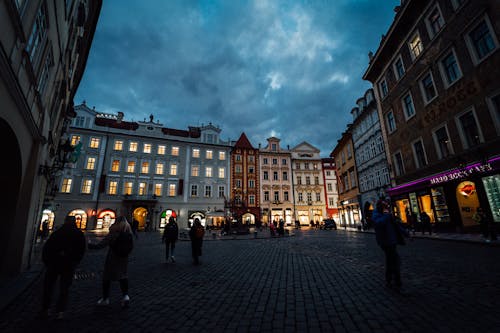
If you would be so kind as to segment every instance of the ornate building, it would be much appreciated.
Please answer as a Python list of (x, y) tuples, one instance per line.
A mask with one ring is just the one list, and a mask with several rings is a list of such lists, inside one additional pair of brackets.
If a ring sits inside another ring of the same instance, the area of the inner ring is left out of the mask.
[(5, 163), (0, 177), (5, 193), (2, 206), (4, 224), (0, 236), (0, 274), (15, 274), (28, 268), (32, 261), (43, 208), (49, 206), (56, 173), (62, 169), (71, 150), (64, 137), (67, 125), (74, 116), (73, 99), (83, 74), (102, 4), (101, 0), (38, 1), (34, 0), (18, 1), (0, 1), (0, 129), (10, 162)]
[(338, 201), (338, 190), (336, 170), (335, 161), (333, 158), (322, 158), (322, 167), (324, 182), (324, 187), (326, 210), (326, 218), (332, 218), (338, 220), (339, 216)]
[(363, 78), (374, 84), (382, 127), (388, 150), (387, 154), (392, 165), (393, 187), (388, 190), (398, 214), (406, 221), (406, 211), (417, 215), (425, 211), (437, 228), (466, 230), (475, 228), (477, 224), (473, 221), (472, 216), (480, 205), (494, 222), (500, 223), (500, 81), (498, 75), (500, 64), (500, 2), (496, 0), (406, 0), (396, 8), (396, 16), (388, 31), (383, 37), (376, 53), (371, 58)]

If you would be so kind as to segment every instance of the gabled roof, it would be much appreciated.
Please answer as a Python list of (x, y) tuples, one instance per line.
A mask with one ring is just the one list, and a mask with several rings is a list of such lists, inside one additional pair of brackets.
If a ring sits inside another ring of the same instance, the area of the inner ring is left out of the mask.
[(238, 140), (234, 146), (236, 148), (251, 149), (255, 149), (250, 142), (247, 137), (245, 133), (243, 132)]
[(321, 151), (304, 140), (303, 142), (292, 148), (292, 151), (312, 151), (318, 153)]

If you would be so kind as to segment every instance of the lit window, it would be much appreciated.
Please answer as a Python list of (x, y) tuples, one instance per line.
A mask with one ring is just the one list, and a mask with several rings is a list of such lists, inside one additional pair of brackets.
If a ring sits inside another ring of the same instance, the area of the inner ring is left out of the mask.
[(91, 148), (95, 148), (95, 149), (99, 148), (100, 140), (99, 138), (93, 137), (90, 139), (89, 146)]
[(81, 137), (78, 135), (72, 135), (71, 138), (71, 146), (75, 146), (81, 141)]
[(212, 167), (206, 167), (205, 171), (206, 169), (205, 176), (208, 177), (212, 177)]
[(64, 178), (62, 182), (61, 191), (63, 193), (71, 193), (72, 183), (72, 179), (68, 178)]
[(416, 59), (421, 53), (423, 50), (423, 45), (421, 41), (420, 37), (418, 33), (416, 33), (411, 39), (409, 43), (410, 52), (412, 60)]
[(130, 142), (129, 145), (129, 151), (132, 152), (137, 152), (138, 148), (138, 143), (136, 142)]
[(86, 180), (83, 180), (82, 185), (81, 193), (86, 194), (90, 194), (91, 192), (92, 184), (92, 180), (88, 179), (84, 179)]
[(478, 23), (467, 35), (468, 46), (470, 51), (471, 51), (473, 60), (475, 64), (479, 63), (493, 52), (498, 46), (498, 42), (494, 34), (489, 21), (485, 18)]
[(166, 146), (164, 145), (158, 145), (157, 152), (158, 155), (165, 155), (166, 151)]
[(123, 194), (126, 195), (131, 195), (133, 192), (133, 182), (125, 182), (124, 186), (124, 190)]
[(223, 151), (219, 151), (219, 160), (225, 160), (226, 158), (226, 153)]
[(156, 165), (156, 168), (155, 173), (159, 175), (162, 175), (164, 172), (164, 163), (160, 162), (159, 161)]
[(132, 173), (135, 172), (135, 161), (128, 161), (127, 166), (127, 171), (128, 173)]
[(148, 143), (144, 143), (143, 146), (143, 153), (151, 153), (152, 147), (152, 145)]
[(171, 149), (171, 155), (174, 156), (179, 156), (179, 147), (173, 146)]
[(177, 175), (177, 171), (178, 167), (177, 164), (171, 164), (170, 167), (170, 175), (174, 175), (173, 176)]
[(457, 60), (454, 50), (452, 50), (443, 57), (439, 63), (441, 72), (446, 86), (446, 88), (462, 77), (462, 74), (459, 66)]
[(147, 184), (143, 182), (139, 183), (138, 195), (142, 196), (146, 195), (146, 192)]
[(145, 161), (143, 163), (142, 161), (141, 172), (143, 174), (148, 174), (149, 172), (149, 166), (150, 166), (149, 162)]
[(111, 170), (113, 172), (119, 172), (120, 170), (120, 160), (114, 160), (112, 161)]
[(196, 148), (193, 148), (192, 153), (192, 157), (195, 158), (199, 158), (200, 156), (200, 149)]
[(162, 196), (162, 191), (163, 187), (161, 183), (157, 183), (155, 184), (155, 188), (154, 192), (155, 196)]
[(116, 195), (117, 193), (118, 182), (116, 181), (110, 181), (109, 183), (108, 190), (108, 194), (111, 195)]
[(169, 184), (169, 196), (173, 197), (174, 196), (176, 195), (176, 184)]
[(114, 150), (117, 151), (122, 151), (123, 149), (123, 141), (121, 140), (115, 140), (114, 145)]
[(206, 159), (213, 159), (213, 151), (211, 150), (207, 150), (206, 153)]
[(191, 167), (191, 176), (196, 177), (200, 176), (199, 175), (199, 166), (195, 165)]
[(421, 88), (424, 99), (425, 102), (428, 103), (434, 99), (437, 95), (436, 89), (433, 80), (432, 74), (429, 71), (420, 81), (420, 88)]
[(402, 102), (404, 112), (405, 116), (405, 119), (409, 119), (415, 115), (415, 110), (411, 94), (409, 93), (403, 97)]
[(224, 167), (220, 167), (219, 170), (218, 175), (219, 173), (219, 178), (225, 178), (225, 169)]
[(88, 170), (93, 170), (95, 169), (96, 159), (95, 157), (88, 157), (87, 160), (85, 168)]

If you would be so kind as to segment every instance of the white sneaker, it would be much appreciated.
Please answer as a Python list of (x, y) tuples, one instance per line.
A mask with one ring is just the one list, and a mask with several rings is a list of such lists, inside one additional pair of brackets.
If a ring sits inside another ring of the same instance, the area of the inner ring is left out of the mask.
[(122, 302), (122, 307), (124, 308), (128, 308), (130, 301), (130, 299), (128, 295), (124, 295)]
[(98, 306), (105, 306), (109, 305), (109, 299), (107, 298), (100, 298), (97, 303)]

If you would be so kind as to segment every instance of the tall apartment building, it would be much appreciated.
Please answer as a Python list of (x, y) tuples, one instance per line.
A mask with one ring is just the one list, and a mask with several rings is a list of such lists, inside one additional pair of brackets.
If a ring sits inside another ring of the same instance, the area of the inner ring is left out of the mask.
[(259, 159), (258, 161), (259, 150), (252, 146), (245, 133), (242, 133), (240, 137), (234, 145), (230, 157), (231, 162), (230, 166), (231, 170), (230, 178), (231, 188), (230, 199), (226, 204), (226, 215), (229, 216), (247, 226), (254, 225), (256, 221), (261, 221), (260, 196), (260, 180)]
[(2, 202), (4, 224), (0, 236), (0, 274), (14, 274), (24, 270), (30, 266), (43, 206), (49, 205), (49, 194), (56, 174), (64, 165), (70, 148), (61, 137), (65, 132), (67, 124), (74, 115), (73, 99), (83, 74), (102, 4), (102, 0), (71, 1), (11, 0), (0, 2), (0, 129), (9, 162), (4, 164), (1, 176), (1, 183), (6, 194)]
[(273, 137), (267, 138), (267, 145), (259, 150), (260, 180), (260, 206), (262, 213), (262, 222), (268, 224), (275, 221), (278, 222), (282, 219), (286, 225), (291, 225), (294, 221), (293, 196), (291, 160), (291, 154), (289, 149), (283, 149), (280, 145), (280, 139)]
[(183, 130), (165, 127), (151, 115), (149, 120), (134, 122), (125, 121), (123, 113), (113, 114), (100, 113), (83, 104), (76, 107), (77, 115), (68, 132), (71, 143), (79, 154), (76, 161), (71, 168), (67, 168), (59, 179), (56, 195), (54, 201), (55, 211), (47, 209), (44, 213), (48, 219), (55, 219), (55, 225), (61, 224), (66, 215), (75, 215), (80, 228), (90, 230), (108, 229), (118, 215), (125, 215), (129, 220), (136, 219), (141, 230), (145, 228), (152, 229), (163, 228), (169, 216), (175, 214), (180, 228), (188, 228), (195, 218), (200, 218), (203, 224), (219, 226), (224, 218), (224, 203), (229, 191), (229, 168), (231, 145), (220, 139), (220, 129), (210, 124)]
[(340, 218), (340, 225), (347, 227), (358, 227), (361, 221), (359, 189), (358, 187), (356, 165), (354, 155), (351, 128), (352, 124), (349, 124), (347, 130), (343, 133), (336, 146), (330, 155), (336, 162), (336, 168), (338, 184), (339, 203), (338, 203)]
[(295, 207), (295, 220), (299, 221), (300, 225), (308, 225), (312, 222), (320, 222), (327, 217), (326, 211), (323, 174), (322, 167), (322, 161), (320, 157), (320, 150), (305, 141), (292, 148), (291, 151), (294, 197)]
[(332, 218), (338, 220), (339, 216), (338, 203), (338, 191), (336, 170), (335, 161), (333, 158), (322, 158), (322, 167), (324, 182), (324, 187), (326, 210), (326, 218)]
[(368, 89), (363, 96), (356, 101), (357, 106), (351, 110), (353, 121), (351, 128), (359, 189), (360, 200), (362, 218), (365, 219), (371, 217), (371, 213), (375, 206), (376, 202), (379, 198), (386, 197), (385, 191), (390, 185), (390, 178), (388, 162), (386, 158), (385, 150), (376, 102), (374, 95), (373, 89)]
[(372, 57), (363, 78), (374, 84), (384, 134), (392, 167), (393, 187), (388, 191), (399, 214), (405, 220), (407, 211), (419, 214), (425, 210), (437, 227), (448, 229), (468, 229), (477, 226), (472, 217), (479, 206), (483, 207), (494, 222), (500, 223), (500, 81), (498, 75), (500, 64), (500, 2), (495, 0), (406, 0), (398, 7), (394, 21), (381, 41), (379, 48)]

